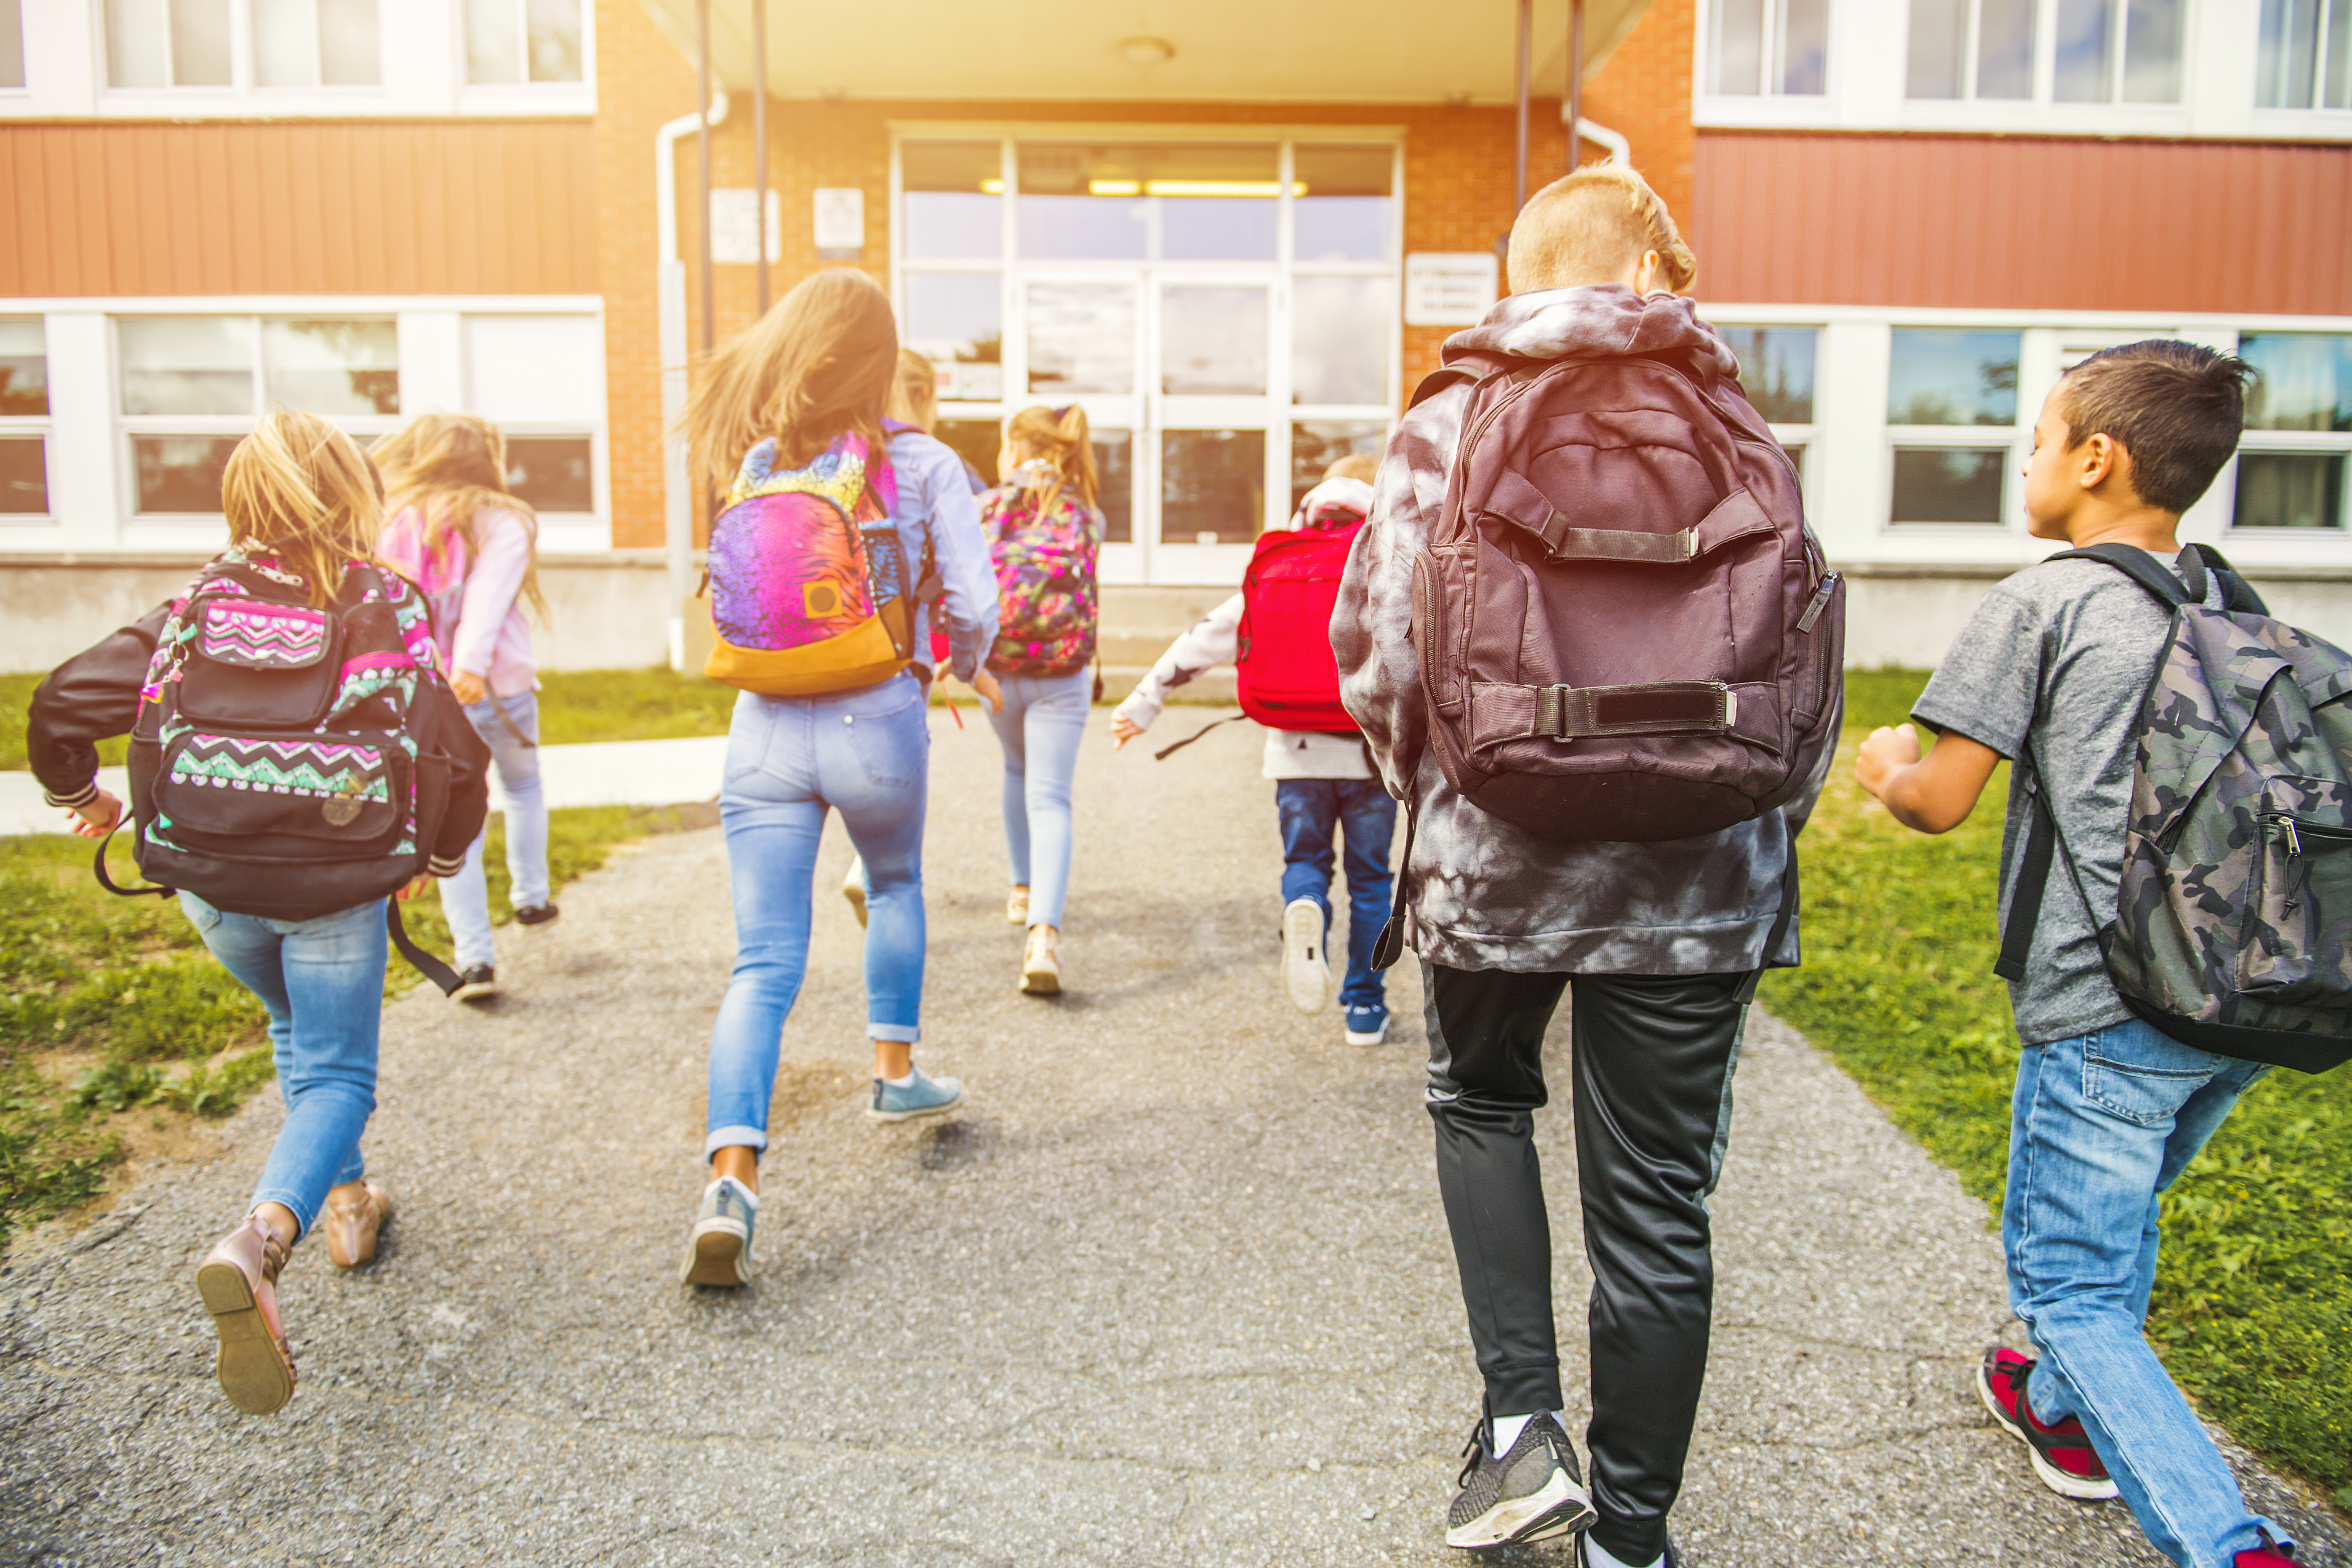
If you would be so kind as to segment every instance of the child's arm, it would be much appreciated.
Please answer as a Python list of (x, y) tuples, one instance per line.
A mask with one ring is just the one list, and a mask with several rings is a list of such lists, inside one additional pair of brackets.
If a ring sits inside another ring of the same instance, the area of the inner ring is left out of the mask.
[(1946, 833), (1967, 820), (2001, 756), (1990, 748), (1958, 732), (1942, 732), (1932, 752), (1922, 757), (1916, 727), (1908, 722), (1898, 727), (1875, 729), (1861, 746), (1855, 765), (1857, 783), (1884, 804), (1897, 821), (1916, 830), (1932, 834)]
[(69, 809), (79, 820), (73, 830), (86, 837), (103, 837), (118, 821), (122, 804), (95, 782), (100, 766), (96, 742), (129, 732), (136, 718), (142, 689), (169, 609), (167, 605), (123, 628), (55, 669), (34, 693), (27, 718), (27, 760), (49, 803)]
[(1115, 749), (1143, 731), (1157, 719), (1171, 691), (1215, 666), (1233, 661), (1236, 653), (1238, 627), (1244, 603), (1243, 595), (1234, 595), (1175, 639), (1149, 673), (1114, 711), (1112, 725)]
[(486, 679), (502, 628), (520, 593), (535, 546), (530, 526), (510, 511), (488, 513), (478, 555), (470, 564), (457, 626), (452, 640), (450, 683), (462, 703), (480, 702), (487, 694)]

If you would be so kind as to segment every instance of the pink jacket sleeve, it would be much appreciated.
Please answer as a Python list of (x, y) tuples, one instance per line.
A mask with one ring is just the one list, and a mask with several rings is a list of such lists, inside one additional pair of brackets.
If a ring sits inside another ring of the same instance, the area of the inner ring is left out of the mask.
[(503, 624), (513, 610), (530, 561), (533, 547), (530, 530), (520, 517), (507, 510), (483, 513), (479, 526), (480, 553), (468, 576), (462, 608), (453, 644), (453, 670), (488, 678)]

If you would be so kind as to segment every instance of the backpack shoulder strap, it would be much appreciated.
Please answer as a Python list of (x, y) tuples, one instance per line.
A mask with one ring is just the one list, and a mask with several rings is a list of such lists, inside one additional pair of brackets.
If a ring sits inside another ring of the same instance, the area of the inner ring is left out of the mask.
[(2034, 777), (2031, 795), (2031, 823), (2008, 915), (2001, 931), (2001, 943), (1993, 972), (2002, 979), (2017, 983), (2024, 978), (2029, 952), (2038, 924), (2056, 844), (2056, 822)]
[(2151, 553), (2134, 546), (2110, 543), (2058, 552), (2047, 558), (2052, 561), (2081, 559), (2100, 562), (2124, 573), (2169, 610), (2176, 611), (2187, 604), (2201, 601), (2205, 593), (2203, 563), (2183, 551), (2186, 582), (2165, 569)]
[(1474, 356), (1444, 365), (1422, 379), (1408, 404), (1407, 411), (1456, 385), (1475, 384), (1508, 371), (1511, 361)]
[(2265, 616), (2270, 614), (2263, 600), (2217, 549), (2199, 542), (2185, 546), (2181, 553), (2184, 563), (2194, 560), (2213, 573), (2221, 583), (2225, 611), (2232, 613), (2249, 613)]

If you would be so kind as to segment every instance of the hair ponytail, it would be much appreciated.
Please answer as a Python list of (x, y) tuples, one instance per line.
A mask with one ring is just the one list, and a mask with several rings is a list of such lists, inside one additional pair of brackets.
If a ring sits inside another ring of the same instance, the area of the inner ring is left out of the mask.
[(1066, 491), (1089, 511), (1097, 507), (1098, 480), (1087, 416), (1082, 407), (1074, 403), (1058, 411), (1037, 405), (1023, 410), (1009, 421), (1006, 439), (1049, 466), (1053, 477), (1039, 492), (1039, 510), (1050, 510)]
[(233, 450), (223, 471), (223, 508), (232, 545), (274, 557), (279, 566), (304, 578), (313, 605), (322, 608), (335, 598), (347, 566), (372, 557), (383, 519), (383, 489), (378, 471), (344, 433), (316, 414), (273, 407)]

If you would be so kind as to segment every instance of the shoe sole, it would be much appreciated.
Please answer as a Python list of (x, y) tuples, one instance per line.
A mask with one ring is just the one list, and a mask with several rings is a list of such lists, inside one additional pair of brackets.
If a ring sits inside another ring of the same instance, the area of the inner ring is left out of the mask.
[(496, 995), (498, 988), (494, 982), (463, 984), (449, 994), (452, 1000), (461, 1002), (478, 1000)]
[(215, 1379), (232, 1405), (249, 1415), (268, 1415), (285, 1406), (295, 1389), (293, 1371), (278, 1352), (246, 1275), (233, 1264), (208, 1262), (198, 1268), (196, 1289), (213, 1320), (218, 1340)]
[(2050, 1489), (2074, 1501), (2108, 1501), (2119, 1496), (2119, 1490), (2112, 1479), (2101, 1481), (2071, 1475), (2050, 1462), (2032, 1441), (2027, 1432), (2002, 1409), (1990, 1387), (1986, 1373), (1981, 1365), (1974, 1380), (1980, 1400), (1998, 1426), (2026, 1447), (2036, 1477)]
[(1372, 1032), (1346, 1031), (1345, 1038), (1348, 1045), (1357, 1047), (1375, 1047), (1384, 1044), (1388, 1032), (1385, 1023), (1380, 1030)]
[(1587, 1491), (1560, 1470), (1538, 1491), (1527, 1497), (1502, 1501), (1475, 1520), (1448, 1530), (1445, 1542), (1449, 1547), (1475, 1550), (1507, 1544), (1533, 1543), (1589, 1529), (1598, 1519)]
[(866, 891), (856, 884), (845, 884), (842, 889), (845, 900), (849, 903), (857, 922), (862, 929), (868, 925), (868, 911)]
[(541, 921), (528, 921), (517, 920), (516, 924), (525, 931), (543, 931), (559, 922), (562, 917), (560, 911)]
[(1062, 990), (1060, 974), (1057, 967), (1024, 968), (1020, 984), (1020, 989), (1024, 994), (1036, 995), (1057, 995)]
[(1286, 909), (1283, 921), (1285, 983), (1289, 1000), (1300, 1013), (1312, 1016), (1324, 1011), (1331, 998), (1328, 969), (1320, 953), (1325, 932), (1322, 912), (1312, 904), (1302, 900), (1298, 906)]
[(959, 1094), (955, 1100), (934, 1106), (898, 1111), (882, 1111), (868, 1106), (865, 1112), (867, 1120), (879, 1123), (895, 1124), (944, 1114), (960, 1107), (963, 1102), (964, 1095)]
[(680, 1274), (683, 1285), (730, 1288), (748, 1285), (751, 1277), (745, 1265), (746, 1237), (740, 1230), (722, 1221), (698, 1225), (691, 1236), (688, 1255)]

